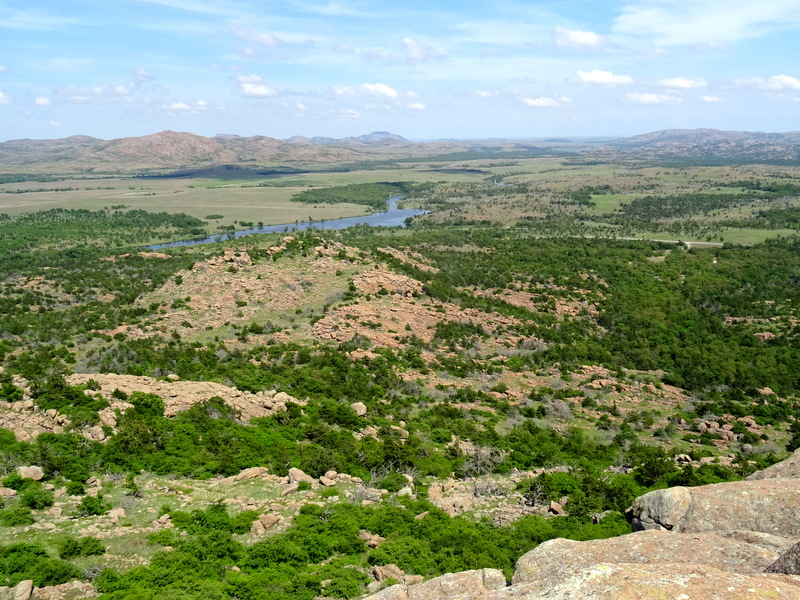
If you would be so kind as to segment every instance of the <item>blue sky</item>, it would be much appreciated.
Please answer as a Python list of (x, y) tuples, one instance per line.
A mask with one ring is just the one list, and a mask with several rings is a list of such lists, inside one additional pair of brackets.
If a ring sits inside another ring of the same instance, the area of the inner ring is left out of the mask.
[(343, 137), (385, 129), (411, 139), (631, 135), (659, 129), (707, 127), (757, 131), (800, 130), (800, 0), (564, 0), (557, 2), (414, 0), (393, 3), (363, 0), (0, 0), (0, 139), (53, 138), (84, 134), (106, 139), (152, 133), (166, 129), (209, 135), (226, 133), (286, 138), (294, 135)]

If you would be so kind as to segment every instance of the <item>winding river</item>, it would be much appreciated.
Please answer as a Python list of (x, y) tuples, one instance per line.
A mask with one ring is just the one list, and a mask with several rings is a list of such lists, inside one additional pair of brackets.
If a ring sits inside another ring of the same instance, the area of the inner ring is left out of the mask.
[(388, 199), (389, 210), (362, 216), (323, 221), (303, 222), (288, 224), (263, 226), (227, 233), (217, 234), (201, 239), (186, 240), (153, 245), (147, 248), (154, 250), (207, 244), (235, 239), (255, 234), (288, 232), (311, 229), (344, 229), (352, 226), (365, 224), (375, 227), (404, 227), (406, 218), (425, 214), (429, 211), (418, 209), (397, 209), (397, 202), (405, 196), (401, 194)]

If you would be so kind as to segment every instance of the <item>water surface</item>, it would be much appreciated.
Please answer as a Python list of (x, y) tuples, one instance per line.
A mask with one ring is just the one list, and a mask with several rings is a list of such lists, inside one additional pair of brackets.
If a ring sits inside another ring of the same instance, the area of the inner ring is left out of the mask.
[(303, 222), (288, 224), (262, 226), (228, 233), (216, 234), (205, 238), (179, 241), (153, 245), (148, 247), (153, 250), (168, 248), (200, 245), (235, 239), (255, 234), (287, 232), (312, 229), (344, 229), (352, 226), (365, 224), (375, 227), (404, 227), (406, 218), (425, 214), (429, 211), (418, 209), (397, 209), (397, 202), (405, 196), (401, 194), (388, 199), (389, 210), (362, 216), (323, 221)]

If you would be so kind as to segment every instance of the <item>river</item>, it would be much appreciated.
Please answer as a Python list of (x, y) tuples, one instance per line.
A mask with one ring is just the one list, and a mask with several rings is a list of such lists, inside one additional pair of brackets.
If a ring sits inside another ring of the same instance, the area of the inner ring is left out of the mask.
[(425, 214), (429, 211), (418, 209), (397, 209), (397, 202), (405, 196), (401, 194), (388, 199), (389, 210), (362, 216), (323, 221), (303, 222), (288, 224), (263, 226), (227, 233), (217, 234), (201, 239), (186, 240), (153, 245), (147, 248), (154, 250), (207, 244), (234, 239), (256, 234), (289, 232), (293, 231), (313, 229), (344, 229), (352, 226), (365, 224), (375, 227), (404, 227), (406, 218)]

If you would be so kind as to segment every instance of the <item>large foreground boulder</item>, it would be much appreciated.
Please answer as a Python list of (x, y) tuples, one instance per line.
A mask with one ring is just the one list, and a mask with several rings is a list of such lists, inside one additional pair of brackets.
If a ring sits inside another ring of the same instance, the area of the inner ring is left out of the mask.
[(716, 535), (712, 533), (688, 534), (678, 534), (666, 531), (649, 530), (607, 539), (581, 542), (559, 538), (545, 542), (521, 557), (517, 563), (512, 583), (522, 583), (536, 579), (546, 573), (555, 580), (568, 576), (586, 568), (602, 563), (673, 564), (678, 563), (702, 564), (719, 570), (740, 573), (759, 573), (779, 558), (780, 553), (745, 542)]
[(505, 587), (501, 572), (489, 569), (447, 575), (413, 586), (397, 585), (372, 596), (367, 600), (638, 600), (647, 598), (669, 600), (800, 600), (800, 519), (800, 478), (765, 478), (690, 488), (679, 487), (651, 492), (636, 499), (629, 513), (635, 532), (614, 538), (581, 542), (562, 539), (549, 540), (519, 559), (511, 586)]
[(763, 480), (730, 482), (690, 488), (678, 487), (650, 492), (636, 499), (629, 514), (634, 531), (646, 529), (664, 529), (681, 533), (734, 530), (755, 531), (787, 538), (800, 538), (800, 479), (765, 479)]
[(526, 583), (511, 586), (502, 591), (484, 596), (481, 600), (639, 600), (643, 599), (718, 600), (797, 600), (800, 596), (800, 578), (788, 575), (768, 574), (740, 575), (701, 565), (667, 564), (600, 563), (596, 565), (580, 569), (567, 575), (542, 572)]

